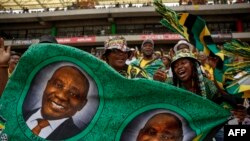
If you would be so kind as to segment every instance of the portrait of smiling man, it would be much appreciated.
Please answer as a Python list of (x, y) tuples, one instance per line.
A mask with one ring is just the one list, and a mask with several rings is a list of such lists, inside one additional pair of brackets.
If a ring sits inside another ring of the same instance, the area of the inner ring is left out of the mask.
[(51, 77), (48, 81), (45, 87), (42, 98), (42, 102), (41, 107), (33, 110), (29, 112), (24, 112), (24, 118), (28, 126), (33, 133), (43, 138), (51, 140), (59, 140), (66, 139), (75, 135), (81, 132), (81, 130), (73, 121), (72, 117), (85, 106), (88, 100), (87, 97), (89, 89), (89, 82), (85, 75), (76, 67), (72, 66), (62, 66), (55, 70)]
[(181, 115), (177, 112), (172, 110), (157, 108), (155, 109), (148, 110), (146, 111), (141, 113), (135, 117), (130, 121), (124, 129), (120, 139), (120, 141), (189, 141), (193, 140), (196, 136), (195, 132), (191, 127), (188, 121)]

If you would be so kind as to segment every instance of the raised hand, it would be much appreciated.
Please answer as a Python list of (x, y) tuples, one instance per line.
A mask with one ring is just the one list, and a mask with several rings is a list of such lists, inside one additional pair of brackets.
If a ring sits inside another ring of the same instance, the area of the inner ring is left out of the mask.
[(160, 68), (161, 69), (158, 69), (155, 73), (153, 77), (154, 80), (162, 82), (166, 82), (165, 81), (167, 77), (166, 73)]
[(4, 46), (4, 42), (3, 38), (0, 38), (0, 65), (8, 65), (8, 62), (10, 58), (11, 52), (11, 48), (9, 45), (7, 48)]

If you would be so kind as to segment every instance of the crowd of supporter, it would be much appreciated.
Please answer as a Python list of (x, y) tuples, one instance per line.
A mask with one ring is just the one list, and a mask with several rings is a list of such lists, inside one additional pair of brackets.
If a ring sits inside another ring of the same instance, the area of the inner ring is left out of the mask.
[[(228, 94), (217, 86), (214, 77), (213, 71), (219, 58), (208, 56), (202, 52), (198, 52), (196, 48), (192, 44), (185, 40), (181, 40), (168, 51), (163, 49), (155, 50), (155, 45), (153, 39), (147, 39), (142, 42), (140, 49), (134, 48), (128, 46), (125, 38), (121, 36), (114, 37), (111, 37), (104, 42), (104, 52), (98, 52), (93, 48), (90, 53), (109, 65), (127, 79), (132, 79), (137, 78), (148, 79), (151, 81), (157, 81), (175, 86), (191, 92), (202, 97), (210, 100), (224, 107), (232, 112), (232, 117), (227, 124), (233, 125), (231, 124), (241, 124), (250, 125), (249, 99), (244, 99)], [(2, 94), (5, 86), (3, 82), (7, 83), (8, 77), (10, 77), (21, 55), (16, 52), (11, 52), (10, 47), (5, 48), (3, 39), (1, 37), (0, 48), (0, 71), (1, 79), (0, 94)], [(51, 43), (58, 44), (54, 36), (41, 36), (39, 43)], [(220, 139), (216, 140), (220, 141)]]

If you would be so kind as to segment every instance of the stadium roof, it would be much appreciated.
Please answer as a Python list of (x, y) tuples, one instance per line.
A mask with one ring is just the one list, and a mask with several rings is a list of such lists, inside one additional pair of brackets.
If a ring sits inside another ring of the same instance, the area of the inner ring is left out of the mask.
[[(71, 6), (73, 2), (75, 3), (79, 2), (83, 2), (92, 1), (90, 2), (96, 1), (94, 2), (98, 5), (101, 5), (114, 4), (118, 2), (121, 4), (124, 2), (128, 4), (130, 2), (134, 3), (132, 4), (139, 3), (144, 3), (149, 2), (154, 0), (1, 0), (0, 1), (0, 10), (7, 9), (5, 10), (9, 10), (11, 8), (13, 10), (20, 10), (24, 8), (24, 7), (30, 9), (39, 9), (52, 8), (56, 8), (56, 7), (60, 8), (64, 8), (68, 6)], [(169, 3), (173, 2), (177, 2), (180, 0), (163, 0), (161, 1)]]

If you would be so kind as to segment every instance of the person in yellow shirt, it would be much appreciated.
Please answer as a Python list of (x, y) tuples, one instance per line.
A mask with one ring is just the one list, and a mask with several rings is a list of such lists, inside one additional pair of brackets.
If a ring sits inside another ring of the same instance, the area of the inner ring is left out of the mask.
[(141, 51), (143, 55), (143, 57), (139, 58), (130, 64), (140, 67), (144, 69), (148, 74), (150, 78), (153, 78), (154, 74), (158, 69), (162, 69), (162, 73), (164, 73), (165, 67), (161, 59), (154, 56), (154, 41), (151, 39), (148, 39), (144, 40), (141, 46)]

